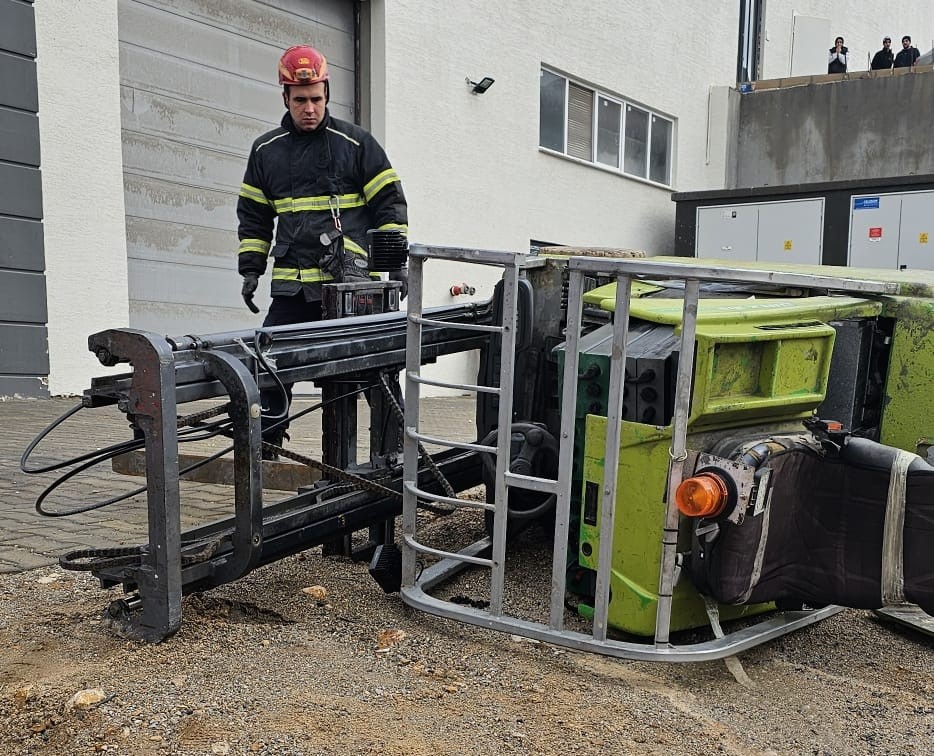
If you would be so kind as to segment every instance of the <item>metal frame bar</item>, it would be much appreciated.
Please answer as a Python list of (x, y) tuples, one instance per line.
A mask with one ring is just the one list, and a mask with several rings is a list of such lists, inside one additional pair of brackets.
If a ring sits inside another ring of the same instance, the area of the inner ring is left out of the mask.
[(175, 371), (172, 351), (167, 343), (148, 333), (126, 329), (106, 331), (90, 337), (88, 346), (102, 361), (111, 362), (116, 358), (132, 362), (140, 368), (134, 372), (131, 387), (121, 400), (121, 409), (134, 415), (144, 435), (147, 473), (147, 520), (149, 547), (143, 562), (136, 571), (136, 582), (151, 600), (143, 602), (140, 616), (124, 629), (128, 636), (148, 641), (159, 641), (177, 631), (181, 623), (182, 580), (181, 575), (181, 531), (179, 505), (178, 443), (175, 410)]
[(655, 642), (657, 648), (667, 647), (670, 634), (670, 622), (675, 581), (676, 551), (680, 516), (676, 503), (675, 493), (683, 478), (683, 462), (687, 456), (686, 439), (694, 371), (699, 289), (699, 281), (689, 279), (686, 283), (683, 309), (681, 342), (675, 392), (672, 447), (669, 452), (669, 469), (658, 595)]
[[(769, 641), (828, 618), (842, 611), (842, 607), (830, 606), (814, 611), (783, 612), (756, 624), (727, 634), (722, 638), (687, 645), (659, 648), (650, 643), (623, 642), (610, 639), (598, 640), (589, 635), (567, 630), (559, 630), (552, 626), (516, 618), (506, 618), (478, 609), (448, 602), (430, 595), (427, 591), (448, 580), (466, 567), (459, 559), (433, 565), (424, 571), (417, 585), (404, 588), (403, 598), (408, 605), (431, 614), (504, 633), (519, 635), (577, 650), (630, 660), (673, 662), (694, 662), (713, 661), (735, 655)], [(488, 541), (478, 541), (477, 548), (485, 547)]]
[[(425, 436), (418, 431), (418, 404), (420, 396), (420, 386), (424, 384), (511, 397), (514, 386), (514, 358), (517, 340), (517, 318), (520, 256), (508, 253), (450, 248), (430, 248), (415, 246), (410, 252), (409, 278), (410, 290), (408, 321), (406, 374), (406, 411), (404, 453), (402, 575), (403, 595), (407, 587), (415, 584), (416, 552), (431, 554), (449, 561), (457, 561), (458, 554), (432, 549), (416, 539), (418, 491), (411, 481), (416, 469), (419, 441), (445, 446), (495, 454), (496, 462), (494, 501), (501, 505), (492, 506), (484, 502), (478, 506), (493, 512), (493, 530), (490, 559), (462, 555), (462, 561), (491, 566), (490, 611), (496, 615), (502, 614), (505, 577), (508, 483), (506, 479), (510, 457), (512, 413), (512, 401), (500, 401), (497, 426), (502, 430), (497, 435), (496, 447)], [(433, 322), (421, 315), (424, 259), (434, 256), (504, 267), (502, 323), (471, 327), (500, 335), (501, 367), (498, 386), (490, 387), (424, 379), (420, 374), (422, 359), (422, 327)]]
[[(284, 380), (321, 379), (406, 364), (403, 485), (403, 599), (415, 607), (487, 626), (616, 656), (686, 660), (724, 656), (828, 616), (836, 607), (809, 614), (793, 613), (785, 623), (773, 619), (731, 636), (691, 649), (672, 649), (668, 643), (663, 595), (673, 581), (675, 542), (664, 544), (660, 578), (660, 611), (653, 654), (642, 644), (621, 644), (605, 637), (612, 541), (611, 520), (603, 521), (595, 629), (591, 638), (562, 630), (572, 477), (571, 454), (560, 455), (557, 481), (509, 473), (520, 269), (542, 263), (521, 253), (414, 246), (410, 255), (410, 313), (367, 316), (345, 323), (280, 327), (258, 331), (260, 346), (277, 359)], [(133, 363), (133, 374), (95, 379), (84, 400), (89, 407), (115, 403), (134, 416), (146, 440), (149, 545), (141, 564), (96, 571), (104, 584), (121, 583), (139, 592), (141, 612), (126, 622), (127, 633), (148, 640), (162, 640), (180, 627), (182, 593), (231, 581), (258, 565), (315, 544), (315, 540), (395, 517), (396, 502), (371, 494), (347, 495), (321, 501), (308, 491), (262, 510), (259, 452), (258, 388), (252, 373), (256, 356), (243, 345), (254, 340), (255, 331), (169, 339), (127, 328), (92, 335), (88, 345), (105, 364)], [(229, 394), (235, 450), (234, 517), (185, 533), (186, 538), (217, 540), (218, 552), (202, 561), (182, 565), (176, 420), (179, 403)], [(501, 343), (497, 446), (448, 442), (418, 434), (419, 398), (421, 364), (438, 356), (488, 345), (497, 332)], [(416, 579), (416, 512), (420, 494), (432, 499), (432, 483), (418, 465), (418, 440), (461, 448), (467, 453), (451, 459), (462, 484), (479, 477), (477, 455), (496, 453), (495, 504), (472, 502), (464, 505), (493, 510), (493, 535), (456, 553), (432, 549), (442, 559)], [(614, 273), (624, 284), (617, 289), (618, 329), (614, 329), (613, 369), (619, 371), (615, 393), (619, 393), (625, 357), (628, 285), (639, 276), (688, 280), (685, 308), (695, 301), (698, 280), (732, 280), (866, 293), (890, 293), (893, 284), (759, 271), (728, 271), (638, 260), (571, 258), (566, 361), (563, 394), (565, 408), (575, 404), (584, 276), (589, 272)], [(557, 503), (549, 626), (526, 622), (503, 615), (508, 491), (515, 487), (556, 494)], [(490, 304), (432, 309), (430, 318), (423, 317), (423, 264), (430, 257), (504, 267), (502, 325), (489, 325)], [(465, 566), (465, 561), (492, 567), (490, 612), (480, 613), (463, 607), (445, 608), (423, 591)], [(561, 445), (574, 444), (574, 412), (561, 417)], [(678, 386), (680, 405), (686, 414), (690, 375), (682, 362)], [(686, 308), (682, 351), (693, 353), (693, 328)], [(604, 511), (611, 511), (615, 478), (604, 483)], [(674, 433), (672, 455), (677, 457), (684, 445), (683, 429)], [(608, 430), (607, 459), (618, 452), (618, 439)], [(667, 508), (666, 531), (677, 525), (677, 512)], [(463, 335), (465, 323), (485, 335)], [(271, 385), (271, 378), (262, 375), (259, 388)], [(621, 405), (610, 414), (619, 418)]]
[[(621, 275), (617, 280), (617, 287), (615, 305), (617, 314), (614, 320), (607, 413), (607, 427), (605, 443), (605, 460), (602, 503), (600, 514), (600, 541), (594, 606), (593, 638), (598, 641), (606, 641), (608, 631), (607, 620), (609, 608), (616, 502), (617, 474), (619, 463), (624, 381), (631, 287), (631, 277)], [(573, 381), (576, 390), (576, 372)], [(566, 373), (565, 380), (570, 380)]]
[[(592, 635), (564, 630), (564, 604), (570, 515), (573, 454), (559, 454), (558, 477), (555, 481), (508, 473), (509, 435), (504, 429), (511, 429), (516, 310), (516, 281), (518, 254), (510, 258), (504, 253), (419, 246), (415, 251), (415, 275), (410, 275), (410, 307), (406, 394), (406, 454), (404, 519), (413, 542), (418, 499), (409, 482), (417, 452), (419, 383), (420, 348), (422, 266), (425, 258), (437, 258), (504, 266), (503, 330), (493, 535), (456, 553), (432, 551), (443, 559), (415, 578), (415, 548), (403, 549), (402, 598), (407, 604), (433, 614), (508, 633), (514, 633), (573, 648), (628, 659), (688, 662), (725, 658), (841, 612), (841, 607), (831, 606), (812, 611), (784, 612), (712, 640), (678, 647), (670, 643), (672, 596), (676, 578), (677, 538), (680, 515), (675, 504), (674, 492), (681, 480), (691, 396), (700, 283), (704, 281), (753, 283), (866, 294), (895, 294), (897, 285), (864, 280), (755, 270), (737, 270), (632, 259), (568, 258), (569, 284), (560, 442), (565, 449), (574, 447), (577, 382), (584, 279), (586, 274), (615, 275), (617, 282), (605, 448), (599, 548)], [(659, 593), (654, 642), (636, 643), (610, 640), (607, 627), (625, 366), (632, 279), (643, 277), (685, 281), (681, 340), (659, 575)], [(557, 493), (549, 621), (548, 625), (503, 615), (502, 608), (508, 491), (510, 486)], [(471, 564), (487, 564), (476, 555), (488, 549), (492, 551), (491, 600), (487, 611), (441, 601), (427, 592)]]
[(695, 280), (699, 282), (733, 282), (828, 290), (866, 294), (894, 294), (898, 292), (898, 284), (853, 278), (845, 278), (773, 271), (729, 268), (688, 263), (664, 262), (653, 262), (649, 259), (633, 258), (618, 259), (612, 258), (573, 257), (568, 259), (569, 269), (590, 273), (600, 273), (608, 275), (624, 275), (654, 279)]
[[(264, 509), (262, 497), (259, 388), (275, 385), (268, 374), (256, 381), (254, 341), (275, 361), (282, 380), (312, 379), (320, 381), (345, 378), (366, 383), (366, 375), (404, 365), (406, 332), (411, 326), (400, 312), (355, 318), (352, 322), (319, 323), (213, 335), (170, 338), (129, 329), (115, 329), (90, 336), (89, 346), (104, 364), (132, 363), (132, 373), (96, 378), (83, 398), (86, 407), (114, 405), (133, 416), (144, 436), (146, 449), (149, 545), (142, 548), (142, 562), (93, 570), (105, 586), (122, 584), (127, 592), (137, 594), (111, 605), (112, 618), (125, 635), (156, 642), (174, 633), (181, 624), (181, 595), (236, 580), (254, 567), (366, 527), (391, 536), (387, 523), (399, 514), (398, 500), (368, 491), (321, 498), (321, 490), (304, 491)], [(177, 426), (178, 407), (186, 402), (225, 395), (229, 397), (234, 447), (234, 488), (231, 517), (181, 533)], [(492, 313), (489, 303), (432, 309), (434, 323), (423, 326), (424, 359), (481, 347), (489, 342), (489, 333), (466, 334), (457, 326), (488, 324)], [(478, 450), (436, 454), (438, 468), (462, 490), (480, 483)], [(440, 485), (426, 470), (416, 471), (417, 484), (430, 496), (440, 492)], [(199, 546), (182, 548), (183, 539)]]

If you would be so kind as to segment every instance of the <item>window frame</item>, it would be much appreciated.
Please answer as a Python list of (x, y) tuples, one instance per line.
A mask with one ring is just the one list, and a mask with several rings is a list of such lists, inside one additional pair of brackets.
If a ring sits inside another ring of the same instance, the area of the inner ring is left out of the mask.
[[(660, 111), (614, 93), (596, 87), (542, 64), (540, 70), (564, 80), (564, 108), (562, 128), (563, 134), (562, 151), (542, 145), (539, 139), (539, 151), (551, 154), (658, 187), (673, 190), (675, 175), (675, 139), (677, 119)], [(591, 95), (591, 119), (592, 123), (591, 146), (591, 156), (589, 160), (572, 155), (568, 151), (570, 84), (589, 91)], [(628, 108), (635, 108), (647, 114), (645, 155), (642, 175), (625, 170), (626, 162), (626, 129)], [(619, 143), (616, 166), (599, 161), (600, 115), (600, 99), (619, 105), (621, 114), (618, 120), (619, 134)], [(668, 124), (668, 134), (666, 150), (667, 166), (667, 183), (651, 179), (653, 127), (657, 119)], [(539, 130), (541, 130), (541, 112), (539, 112)]]

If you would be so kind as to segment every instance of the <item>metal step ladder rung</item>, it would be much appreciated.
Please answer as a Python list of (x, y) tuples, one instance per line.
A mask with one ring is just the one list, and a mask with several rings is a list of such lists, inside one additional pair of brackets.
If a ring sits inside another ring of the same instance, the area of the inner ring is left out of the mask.
[(437, 503), (442, 503), (451, 505), (456, 507), (480, 509), (491, 511), (495, 510), (495, 505), (484, 501), (454, 498), (438, 494), (427, 492), (419, 488), (412, 483), (406, 482), (404, 485), (405, 490), (411, 492), (421, 499)]
[(544, 493), (557, 494), (559, 489), (557, 480), (524, 475), (510, 472), (505, 472), (505, 478), (506, 484), (511, 487), (520, 488)]
[(488, 325), (473, 323), (465, 323), (425, 318), (421, 316), (413, 314), (409, 316), (409, 320), (420, 325), (429, 325), (468, 331), (475, 331), (495, 333), (503, 333), (503, 326)]
[(484, 453), (497, 454), (496, 447), (457, 441), (447, 439), (443, 439), (418, 433), (410, 428), (406, 428), (405, 435), (409, 438), (422, 442), (450, 448), (456, 448)]
[(463, 384), (447, 382), (435, 379), (431, 379), (418, 375), (408, 375), (408, 379), (423, 385), (429, 385), (442, 388), (458, 389), (475, 393), (486, 393), (499, 395), (501, 393), (498, 387), (475, 385), (477, 384)]
[[(493, 459), (492, 492), (487, 493), (493, 504), (484, 503), (478, 507), (491, 513), (485, 522), (490, 530), (490, 558), (470, 557), (430, 547), (417, 541), (419, 496), (412, 487), (403, 487), (402, 546), (402, 595), (404, 600), (410, 591), (418, 590), (421, 583), (415, 555), (419, 551), (441, 557), (441, 561), (452, 560), (491, 567), (489, 600), (490, 614), (498, 617), (502, 612), (504, 597), (508, 487), (504, 479), (511, 459), (511, 434), (501, 433), (494, 445), (441, 439), (419, 433), (419, 402), (421, 386), (428, 385), (499, 397), (496, 427), (506, 430), (512, 422), (513, 376), (517, 335), (520, 267), (525, 257), (523, 253), (486, 252), (475, 250), (427, 248), (421, 245), (412, 245), (409, 252), (409, 287), (406, 350), (405, 418), (403, 435), (404, 477), (405, 484), (417, 484), (420, 443), (458, 449), (484, 455), (484, 464)], [(457, 323), (435, 320), (424, 315), (423, 300), (424, 265), (427, 257), (436, 257), (500, 267), (503, 273), (497, 309), (492, 309), (486, 314), (495, 317), (480, 323)], [(450, 383), (422, 377), (422, 334), (425, 326), (485, 333), (497, 338), (489, 346), (502, 356), (498, 368), (497, 387)]]
[(492, 567), (494, 562), (490, 559), (437, 549), (428, 546), (419, 542), (411, 535), (405, 534), (403, 538), (405, 545), (416, 551), (441, 558), (474, 564), (479, 566)]

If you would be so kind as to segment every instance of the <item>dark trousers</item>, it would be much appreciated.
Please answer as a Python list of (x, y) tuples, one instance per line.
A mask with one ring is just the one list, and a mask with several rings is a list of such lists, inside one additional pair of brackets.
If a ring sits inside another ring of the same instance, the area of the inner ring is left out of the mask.
[[(296, 295), (273, 298), (268, 312), (263, 322), (263, 327), (294, 324), (322, 320), (321, 301), (307, 301), (302, 293)], [(282, 435), (290, 423), (286, 419), (280, 422), (273, 419), (267, 420), (267, 416), (274, 417), (287, 414), (292, 398), (293, 383), (284, 383), (285, 394), (277, 387), (261, 390), (261, 404), (263, 408), (262, 428), (264, 440), (276, 443), (281, 441)], [(277, 426), (269, 431), (271, 425)]]

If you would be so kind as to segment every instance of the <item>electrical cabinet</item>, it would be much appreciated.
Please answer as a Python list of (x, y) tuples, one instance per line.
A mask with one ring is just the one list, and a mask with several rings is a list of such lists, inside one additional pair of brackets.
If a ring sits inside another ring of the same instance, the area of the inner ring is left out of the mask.
[(754, 260), (779, 263), (821, 264), (824, 211), (824, 198), (698, 207), (695, 256), (699, 258), (712, 258), (730, 260)]
[(918, 192), (854, 195), (851, 202), (850, 216), (849, 265), (856, 267), (934, 270), (934, 190)]

